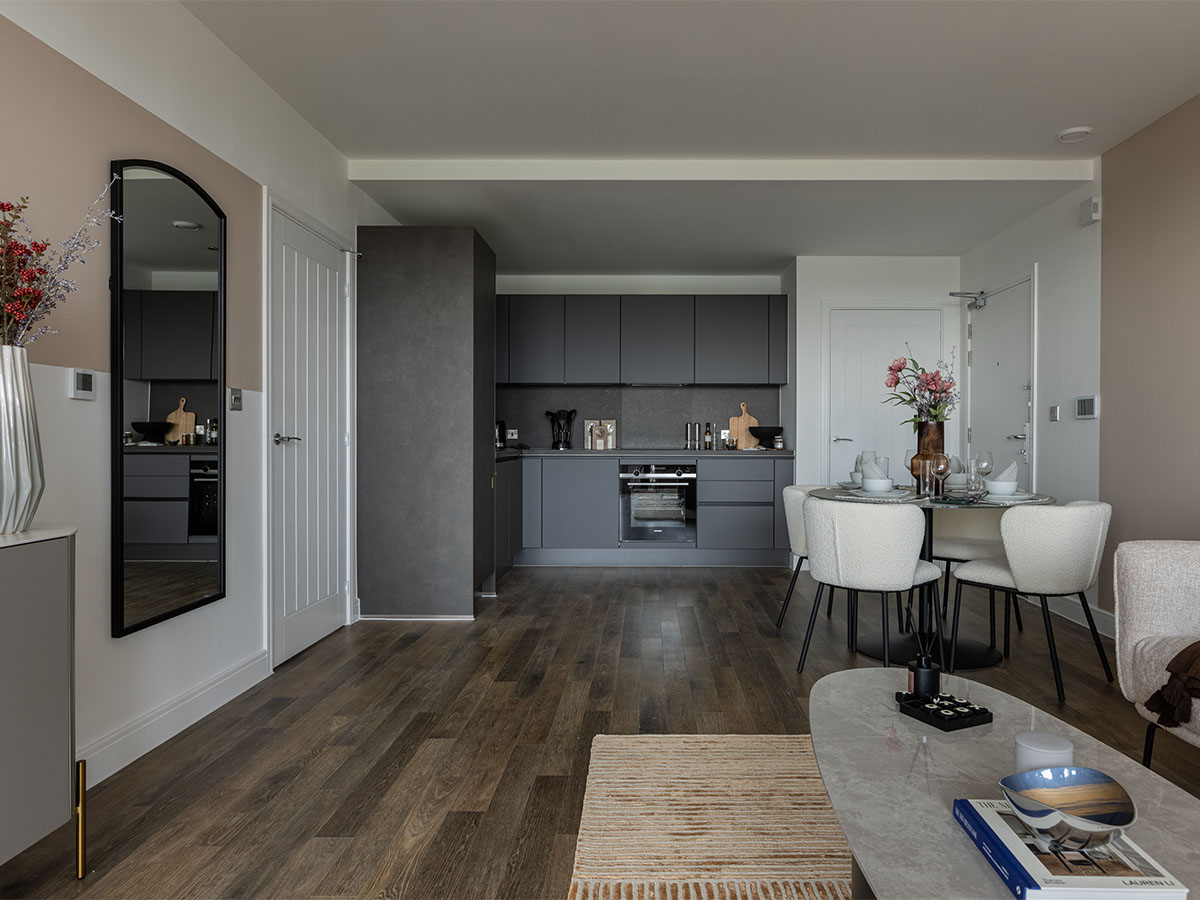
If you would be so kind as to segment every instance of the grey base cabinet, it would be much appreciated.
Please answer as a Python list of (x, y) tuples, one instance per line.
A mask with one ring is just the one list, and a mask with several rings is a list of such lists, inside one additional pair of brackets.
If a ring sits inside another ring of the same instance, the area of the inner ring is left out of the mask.
[(762, 458), (701, 459), (698, 468), (699, 478), (697, 502), (697, 548), (703, 550), (769, 549), (775, 548), (775, 460)]
[(515, 555), (521, 550), (523, 526), (523, 472), (522, 459), (498, 461), (495, 468), (496, 543), (496, 577), (500, 576), (512, 568)]
[(69, 529), (56, 529), (50, 539), (38, 539), (38, 528), (24, 534), (0, 537), (0, 631), (0, 719), (4, 724), (4, 738), (0, 742), (0, 863), (5, 862), (71, 819), (73, 806), (74, 728), (73, 689), (74, 563), (74, 538)]
[(619, 535), (619, 465), (617, 459), (564, 458), (542, 460), (541, 486), (542, 538), (541, 546), (545, 548), (617, 548)]

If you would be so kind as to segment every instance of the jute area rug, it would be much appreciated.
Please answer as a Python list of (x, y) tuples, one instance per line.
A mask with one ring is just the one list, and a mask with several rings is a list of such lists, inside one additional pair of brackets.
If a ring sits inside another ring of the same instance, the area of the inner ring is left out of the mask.
[(823, 786), (808, 735), (597, 735), (593, 740), (569, 900), (850, 900), (850, 851)]

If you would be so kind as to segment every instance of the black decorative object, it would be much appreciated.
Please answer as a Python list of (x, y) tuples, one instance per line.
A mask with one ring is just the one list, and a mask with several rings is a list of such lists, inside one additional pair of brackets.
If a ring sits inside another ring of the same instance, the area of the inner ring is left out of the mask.
[(571, 428), (576, 415), (576, 410), (560, 409), (554, 412), (546, 411), (545, 415), (551, 421), (553, 449), (571, 449)]
[(906, 691), (898, 691), (895, 695), (901, 713), (948, 732), (990, 723), (993, 721), (993, 714), (986, 708), (944, 692), (931, 697), (918, 697)]

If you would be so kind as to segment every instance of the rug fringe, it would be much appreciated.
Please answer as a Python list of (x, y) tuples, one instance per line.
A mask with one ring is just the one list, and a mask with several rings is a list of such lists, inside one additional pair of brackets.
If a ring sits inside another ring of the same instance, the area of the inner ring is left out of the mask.
[(831, 879), (811, 881), (682, 880), (661, 881), (651, 880), (572, 880), (568, 900), (851, 900), (850, 882), (846, 880)]

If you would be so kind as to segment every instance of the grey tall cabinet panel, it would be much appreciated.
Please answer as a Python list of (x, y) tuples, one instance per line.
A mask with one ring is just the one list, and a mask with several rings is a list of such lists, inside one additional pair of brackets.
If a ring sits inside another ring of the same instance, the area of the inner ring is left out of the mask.
[[(475, 594), (495, 566), (495, 523), (493, 422), (495, 417), (495, 257), (485, 241), (470, 227), (371, 226), (358, 228), (357, 375), (358, 436), (357, 475), (358, 583), (362, 614), (378, 616), (473, 616)], [(413, 426), (423, 421), (436, 429), (436, 445), (413, 442)]]
[(542, 546), (546, 548), (614, 548), (618, 546), (619, 463), (617, 459), (592, 459), (575, 457), (542, 460)]
[(562, 384), (564, 379), (564, 298), (560, 295), (511, 295), (509, 299), (509, 380), (513, 383), (543, 383)]
[(569, 384), (617, 384), (620, 380), (621, 348), (620, 313), (620, 296), (588, 295), (586, 296), (566, 296), (564, 317), (565, 381)]
[(504, 295), (496, 298), (496, 351), (495, 383), (500, 384), (509, 383), (509, 297)]
[(705, 384), (765, 384), (768, 380), (768, 302), (766, 296), (697, 295), (695, 301), (695, 382)]
[(788, 355), (789, 333), (788, 300), (787, 295), (772, 295), (768, 298), (769, 320), (769, 363), (768, 382), (772, 384), (786, 384), (788, 380)]
[(695, 382), (695, 305), (693, 296), (663, 295), (638, 295), (621, 297), (621, 382), (627, 384), (690, 384)]

